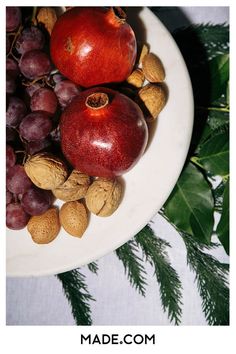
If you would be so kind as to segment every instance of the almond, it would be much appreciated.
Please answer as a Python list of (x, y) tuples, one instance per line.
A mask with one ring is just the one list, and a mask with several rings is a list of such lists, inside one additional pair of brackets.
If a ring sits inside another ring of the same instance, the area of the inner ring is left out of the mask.
[(31, 235), (32, 239), (35, 243), (42, 244), (46, 244), (52, 242), (57, 236), (60, 230), (60, 224), (59, 220), (58, 211), (55, 207), (49, 209), (44, 213), (40, 215), (31, 217), (27, 225), (27, 229)]
[(145, 77), (148, 81), (152, 83), (156, 83), (163, 82), (165, 78), (165, 73), (164, 68), (161, 61), (155, 54), (151, 53), (150, 53), (146, 55), (145, 55), (142, 61), (142, 67)]
[(149, 52), (149, 48), (147, 44), (143, 44), (140, 55), (139, 60), (139, 65), (141, 65), (144, 58)]
[(84, 205), (78, 201), (70, 201), (72, 202), (67, 202), (63, 204), (59, 212), (60, 223), (67, 233), (73, 236), (78, 237), (82, 237), (88, 225), (88, 218), (86, 209)]

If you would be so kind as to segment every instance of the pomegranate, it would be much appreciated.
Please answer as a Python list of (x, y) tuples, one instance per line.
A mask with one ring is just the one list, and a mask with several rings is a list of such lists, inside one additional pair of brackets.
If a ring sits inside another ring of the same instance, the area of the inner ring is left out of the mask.
[(148, 136), (148, 129), (141, 110), (138, 105), (126, 96), (108, 88), (102, 87), (96, 87), (84, 91), (74, 98), (62, 114), (60, 123), (61, 139), (61, 145), (64, 155), (74, 168), (91, 176), (110, 178), (121, 175), (128, 171), (135, 165), (142, 155), (146, 147)]
[(55, 65), (61, 73), (72, 81), (81, 86), (86, 88), (102, 84), (124, 81), (130, 74), (133, 68), (135, 62), (137, 50), (136, 39), (133, 30), (126, 21), (126, 16), (121, 8), (85, 7), (74, 7), (63, 14), (57, 21), (53, 29), (50, 42), (51, 57)]

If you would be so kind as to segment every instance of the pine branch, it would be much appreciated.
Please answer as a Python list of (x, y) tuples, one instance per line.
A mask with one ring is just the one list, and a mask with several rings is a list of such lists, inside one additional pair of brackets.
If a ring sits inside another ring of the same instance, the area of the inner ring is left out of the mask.
[(131, 284), (133, 286), (138, 290), (141, 295), (145, 296), (145, 287), (146, 283), (145, 278), (146, 271), (141, 263), (142, 259), (138, 257), (136, 253), (138, 251), (136, 242), (132, 240), (131, 240), (116, 250), (116, 254), (123, 264), (125, 269), (125, 273), (126, 273)]
[(62, 282), (63, 289), (66, 296), (71, 306), (73, 316), (75, 320), (77, 325), (91, 325), (92, 323), (90, 306), (88, 302), (92, 300), (94, 301), (93, 297), (89, 294), (85, 280), (85, 276), (79, 272), (79, 268), (71, 271), (59, 274), (57, 274), (58, 279)]
[(182, 234), (187, 250), (187, 261), (190, 267), (196, 274), (196, 279), (199, 292), (202, 299), (202, 308), (209, 325), (229, 325), (229, 292), (227, 276), (228, 274), (228, 265), (220, 262), (212, 256), (203, 252), (197, 241), (191, 236), (186, 234)]
[(97, 275), (98, 270), (98, 266), (96, 262), (92, 262), (87, 265), (87, 266), (89, 270), (93, 273)]
[(165, 241), (155, 236), (153, 231), (148, 225), (142, 229), (135, 237), (136, 242), (140, 246), (147, 261), (154, 267), (156, 278), (160, 286), (160, 291), (162, 304), (164, 311), (168, 311), (168, 318), (172, 321), (177, 325), (179, 324), (182, 312), (180, 305), (182, 305), (181, 299), (182, 297), (181, 289), (182, 289), (181, 283), (177, 273), (170, 264), (166, 250), (166, 248), (171, 246)]

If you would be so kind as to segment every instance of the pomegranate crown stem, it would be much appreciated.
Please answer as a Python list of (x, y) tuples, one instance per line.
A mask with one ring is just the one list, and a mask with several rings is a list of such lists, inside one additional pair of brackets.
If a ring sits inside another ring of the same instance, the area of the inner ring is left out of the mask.
[(86, 99), (85, 103), (87, 107), (92, 109), (97, 110), (103, 108), (108, 105), (109, 101), (109, 98), (107, 94), (102, 92), (96, 92), (91, 94), (86, 98)]
[(114, 25), (119, 26), (125, 23), (127, 18), (126, 14), (122, 8), (120, 7), (110, 7), (107, 13), (107, 17), (110, 22)]

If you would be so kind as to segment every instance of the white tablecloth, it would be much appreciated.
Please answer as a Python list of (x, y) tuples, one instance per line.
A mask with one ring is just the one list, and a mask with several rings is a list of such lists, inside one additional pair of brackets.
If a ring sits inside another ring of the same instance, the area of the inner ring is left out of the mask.
[[(159, 294), (159, 287), (153, 275), (153, 269), (147, 264), (146, 268), (148, 275), (148, 284), (145, 298), (140, 295), (131, 286), (124, 273), (124, 267), (115, 254), (111, 253), (98, 260), (99, 271), (97, 276), (93, 274), (85, 267), (80, 270), (86, 275), (88, 288), (96, 301), (91, 303), (93, 325), (170, 325), (167, 315), (163, 312)], [(34, 278), (7, 278), (6, 305), (6, 325), (75, 325), (68, 302), (63, 293), (61, 284), (55, 276)], [(182, 325), (207, 325), (201, 309), (201, 299), (198, 293), (196, 284), (194, 280), (195, 276), (188, 268), (186, 262), (186, 250), (180, 237), (167, 222), (158, 215), (153, 218), (152, 226), (157, 235), (168, 241), (172, 246), (168, 251), (169, 257), (173, 266), (179, 274), (183, 288), (183, 306)], [(174, 29), (193, 23), (229, 23), (229, 7), (163, 7), (159, 17), (170, 31)], [(223, 262), (228, 262), (228, 258), (221, 246), (211, 253)]]

